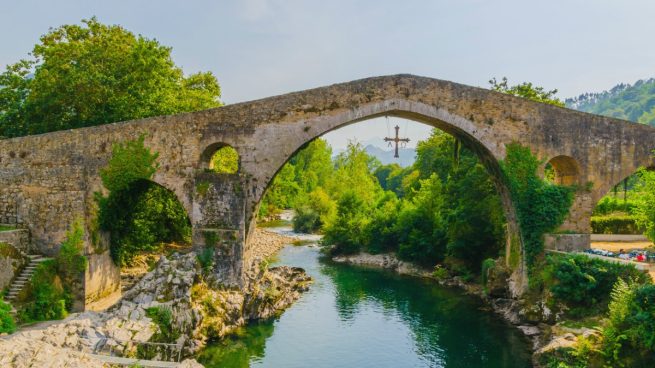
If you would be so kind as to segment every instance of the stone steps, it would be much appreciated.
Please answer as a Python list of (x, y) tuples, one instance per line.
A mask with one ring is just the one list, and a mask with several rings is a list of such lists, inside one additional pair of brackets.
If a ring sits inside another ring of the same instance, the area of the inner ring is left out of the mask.
[(10, 302), (16, 299), (25, 286), (30, 280), (37, 268), (39, 264), (50, 259), (42, 256), (43, 255), (27, 255), (30, 261), (28, 265), (23, 269), (19, 276), (14, 279), (5, 298), (5, 300)]

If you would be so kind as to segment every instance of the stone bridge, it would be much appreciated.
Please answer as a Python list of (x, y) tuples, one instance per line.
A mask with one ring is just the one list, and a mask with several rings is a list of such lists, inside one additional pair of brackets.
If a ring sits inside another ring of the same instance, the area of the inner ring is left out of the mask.
[[(590, 234), (590, 214), (595, 203), (616, 184), (643, 166), (653, 166), (651, 151), (655, 146), (655, 129), (647, 126), (534, 102), (504, 94), (436, 79), (406, 75), (397, 75), (365, 79), (197, 112), (150, 118), (0, 141), (0, 223), (16, 224), (30, 230), (32, 246), (47, 255), (55, 252), (74, 218), (84, 218), (88, 228), (95, 215), (94, 192), (103, 190), (98, 172), (110, 159), (112, 144), (145, 135), (146, 146), (159, 153), (159, 169), (152, 180), (174, 192), (186, 209), (192, 222), (194, 246), (202, 247), (211, 239), (210, 245), (216, 247), (216, 274), (227, 284), (239, 286), (254, 255), (248, 245), (259, 203), (269, 184), (281, 167), (306, 143), (328, 132), (353, 123), (380, 116), (396, 116), (428, 124), (454, 135), (476, 151), (494, 178), (503, 201), (508, 221), (508, 239), (520, 239), (509, 194), (499, 170), (499, 161), (504, 158), (506, 145), (515, 141), (529, 146), (537, 156), (554, 167), (559, 182), (579, 185), (570, 214), (561, 228), (569, 233)], [(84, 278), (86, 308), (116, 292), (118, 274), (110, 259), (105, 245), (86, 243), (90, 266)], [(211, 156), (217, 149), (227, 145), (235, 148), (241, 157), (237, 174), (216, 174), (207, 170)], [(515, 268), (512, 280), (516, 291), (525, 285), (525, 268), (522, 260)], [(508, 241), (508, 248), (513, 246), (523, 253), (520, 243)]]

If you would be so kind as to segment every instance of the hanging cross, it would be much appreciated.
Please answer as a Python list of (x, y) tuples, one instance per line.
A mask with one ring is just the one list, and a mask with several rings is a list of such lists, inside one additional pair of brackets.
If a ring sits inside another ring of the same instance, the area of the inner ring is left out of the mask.
[(399, 126), (395, 126), (395, 130), (396, 134), (394, 138), (385, 137), (384, 140), (385, 142), (389, 142), (389, 145), (391, 145), (391, 142), (395, 142), (395, 153), (394, 158), (399, 158), (399, 148), (398, 146), (399, 142), (407, 143), (411, 140), (408, 138), (399, 138)]

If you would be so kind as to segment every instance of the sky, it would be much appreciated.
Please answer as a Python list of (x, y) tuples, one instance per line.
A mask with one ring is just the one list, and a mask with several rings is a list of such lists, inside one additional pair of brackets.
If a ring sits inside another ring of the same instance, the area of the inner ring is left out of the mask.
[[(655, 33), (655, 1), (649, 0), (431, 0), (322, 0), (114, 0), (110, 1), (80, 0), (0, 0), (0, 67), (24, 58), (38, 40), (50, 27), (73, 23), (95, 15), (103, 23), (116, 24), (172, 47), (174, 61), (187, 72), (213, 71), (222, 87), (224, 103), (233, 103), (373, 76), (406, 73), (448, 80), (474, 86), (486, 87), (490, 78), (507, 76), (511, 83), (529, 81), (549, 89), (558, 89), (561, 98), (608, 89), (617, 84), (655, 76), (655, 49), (652, 45), (652, 37)], [(354, 135), (362, 142), (386, 134), (386, 122), (379, 120), (339, 130), (329, 136), (341, 142)], [(424, 135), (427, 128), (407, 128), (409, 134)]]

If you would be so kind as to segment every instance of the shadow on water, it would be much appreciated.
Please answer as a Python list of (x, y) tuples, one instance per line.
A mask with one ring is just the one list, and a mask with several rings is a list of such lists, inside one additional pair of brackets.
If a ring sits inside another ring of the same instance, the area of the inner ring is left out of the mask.
[(320, 262), (317, 248), (303, 247), (286, 247), (280, 254), (279, 264), (303, 267), (315, 280), (315, 284), (299, 301), (276, 320), (248, 326), (241, 335), (209, 346), (200, 356), (200, 361), (208, 367), (458, 367), (531, 367), (528, 342), (521, 333), (482, 308), (480, 301), (457, 290), (441, 287), (427, 280), (405, 277), (382, 271)]

